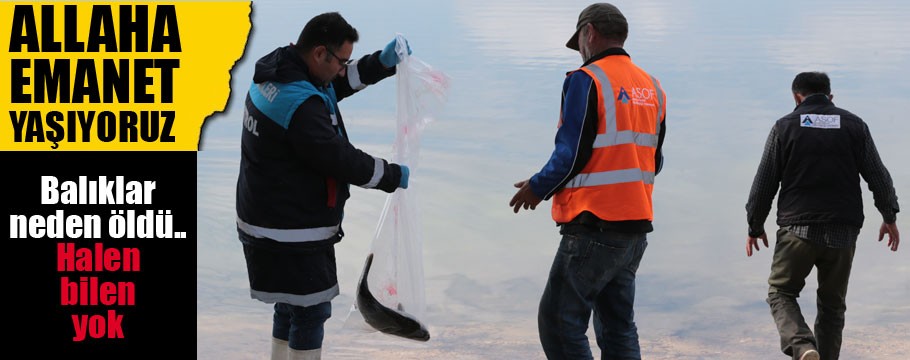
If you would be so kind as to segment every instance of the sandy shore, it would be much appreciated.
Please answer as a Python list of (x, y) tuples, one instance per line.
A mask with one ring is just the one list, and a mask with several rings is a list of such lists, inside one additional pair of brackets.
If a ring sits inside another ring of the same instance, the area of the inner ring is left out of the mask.
[[(406, 340), (377, 333), (363, 333), (341, 329), (341, 320), (334, 318), (328, 322), (323, 355), (324, 359), (388, 359), (392, 360), (459, 359), (463, 360), (482, 359), (545, 359), (537, 339), (536, 327), (532, 321), (519, 319), (494, 323), (465, 323), (457, 325), (429, 326), (433, 339), (425, 343)], [(646, 329), (640, 329), (642, 353), (644, 359), (787, 359), (777, 349), (777, 339), (769, 333), (766, 325), (755, 331), (756, 336), (722, 335), (715, 339), (688, 337), (655, 333)], [(268, 357), (269, 333), (268, 311), (253, 311), (225, 316), (197, 316), (197, 358), (225, 360), (263, 359)], [(901, 324), (886, 326), (847, 326), (841, 359), (910, 359), (910, 343), (906, 342), (910, 324)], [(734, 334), (742, 330), (730, 331), (716, 328), (718, 334)], [(589, 330), (595, 357), (599, 355)]]

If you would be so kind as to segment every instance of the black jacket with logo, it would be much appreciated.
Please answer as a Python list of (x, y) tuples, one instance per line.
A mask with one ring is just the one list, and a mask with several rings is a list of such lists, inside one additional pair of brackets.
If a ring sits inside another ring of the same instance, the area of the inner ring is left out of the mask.
[(349, 184), (392, 192), (398, 187), (401, 177), (401, 167), (372, 156), (356, 148), (350, 143), (337, 105), (338, 101), (395, 73), (395, 68), (387, 69), (380, 64), (378, 52), (363, 57), (347, 67), (346, 73), (327, 85), (312, 82), (307, 66), (291, 45), (277, 49), (258, 60), (252, 85), (246, 99), (241, 149), (240, 170), (236, 190), (237, 222), (241, 240), (249, 242), (264, 238), (287, 244), (314, 245), (337, 242), (343, 235), (340, 227), (345, 203), (349, 196)]
[(780, 152), (781, 186), (778, 202), (778, 225), (839, 223), (861, 227), (864, 219), (860, 180), (860, 163), (864, 158), (865, 137), (868, 133), (867, 126), (862, 119), (846, 110), (837, 107), (823, 93), (809, 96), (791, 113), (776, 122)]

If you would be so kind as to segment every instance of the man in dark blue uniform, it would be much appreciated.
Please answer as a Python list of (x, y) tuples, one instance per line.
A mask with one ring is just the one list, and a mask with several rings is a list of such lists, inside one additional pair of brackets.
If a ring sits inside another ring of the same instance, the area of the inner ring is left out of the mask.
[(276, 49), (258, 60), (245, 105), (240, 168), (236, 196), (237, 226), (246, 261), (252, 298), (274, 305), (272, 359), (320, 359), (324, 332), (323, 324), (331, 315), (331, 300), (338, 295), (334, 246), (344, 236), (341, 224), (350, 184), (389, 192), (408, 187), (409, 168), (370, 155), (354, 147), (349, 141), (337, 102), (395, 73), (400, 50), (395, 39), (382, 50), (356, 59), (350, 58), (359, 33), (339, 14), (334, 12), (317, 15), (305, 25), (296, 43)]
[[(873, 193), (876, 207), (884, 219), (880, 228), (879, 241), (887, 234), (889, 248), (896, 252), (900, 241), (895, 217), (899, 209), (890, 174), (882, 163), (866, 123), (860, 117), (833, 105), (829, 77), (822, 72), (805, 72), (797, 75), (791, 85), (797, 109), (776, 122), (770, 132), (746, 207), (749, 230), (746, 247), (748, 257), (759, 248), (758, 239), (768, 246), (764, 225), (779, 186), (777, 223), (779, 227), (769, 282), (768, 302), (781, 338), (781, 350), (795, 360), (833, 360), (839, 357), (846, 306), (845, 297), (857, 239), (864, 220), (860, 176), (865, 180)], [(796, 300), (813, 266), (817, 269), (818, 280), (817, 303), (818, 312), (813, 333), (805, 322)]]

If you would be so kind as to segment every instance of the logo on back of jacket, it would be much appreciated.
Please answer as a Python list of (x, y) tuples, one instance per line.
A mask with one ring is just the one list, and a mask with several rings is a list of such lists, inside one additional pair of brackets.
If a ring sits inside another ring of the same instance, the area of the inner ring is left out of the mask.
[(631, 101), (633, 105), (655, 106), (652, 100), (656, 95), (654, 89), (649, 88), (633, 87), (628, 92), (624, 87), (620, 87), (616, 100), (621, 102), (622, 104), (626, 104)]
[(801, 127), (807, 128), (828, 129), (841, 129), (841, 122), (840, 115), (814, 114), (800, 114), (801, 122), (800, 120)]

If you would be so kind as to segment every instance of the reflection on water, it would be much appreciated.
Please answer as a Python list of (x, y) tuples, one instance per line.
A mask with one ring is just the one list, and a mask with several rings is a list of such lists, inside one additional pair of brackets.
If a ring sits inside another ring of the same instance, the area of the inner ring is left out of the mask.
[[(417, 57), (451, 75), (454, 84), (446, 110), (425, 132), (420, 167), (413, 174), (422, 213), (429, 326), (434, 340), (421, 345), (373, 334), (346, 333), (340, 328), (385, 198), (383, 193), (355, 188), (345, 216), (346, 239), (336, 247), (342, 295), (334, 301), (336, 317), (328, 324), (325, 355), (330, 358), (542, 358), (536, 335), (536, 306), (559, 238), (545, 203), (536, 211), (515, 216), (507, 205), (513, 183), (538, 171), (550, 154), (557, 119), (561, 84), (566, 72), (581, 64), (578, 54), (563, 47), (587, 1), (394, 1), (390, 3), (269, 1), (253, 4), (253, 30), (244, 58), (233, 71), (233, 93), (227, 111), (210, 119), (205, 126), (198, 166), (197, 351), (198, 358), (249, 359), (265, 357), (270, 329), (270, 307), (249, 299), (245, 267), (233, 223), (241, 107), (257, 57), (294, 39), (307, 18), (324, 11), (339, 11), (362, 33), (354, 53), (378, 50), (399, 31), (407, 37)], [(836, 103), (866, 119), (902, 200), (910, 196), (910, 170), (901, 156), (903, 135), (910, 132), (908, 96), (910, 92), (910, 3), (896, 0), (861, 2), (844, 1), (762, 2), (690, 1), (616, 2), (631, 23), (626, 47), (635, 61), (660, 79), (668, 94), (667, 164), (657, 180), (655, 195), (655, 229), (639, 273), (637, 312), (643, 350), (648, 358), (685, 359), (719, 358), (723, 352), (745, 359), (763, 359), (776, 352), (776, 334), (764, 300), (771, 250), (763, 250), (751, 259), (744, 256), (745, 200), (771, 122), (794, 108), (788, 86), (797, 72), (811, 70), (829, 71)], [(899, 358), (910, 356), (897, 334), (910, 331), (910, 270), (905, 249), (891, 254), (876, 239), (880, 219), (866, 190), (866, 223), (858, 246), (851, 280), (845, 357), (864, 359), (885, 350)], [(340, 103), (355, 146), (380, 157), (390, 157), (395, 115), (395, 81), (388, 80)], [(806, 291), (800, 299), (809, 318), (814, 317), (814, 292)]]

